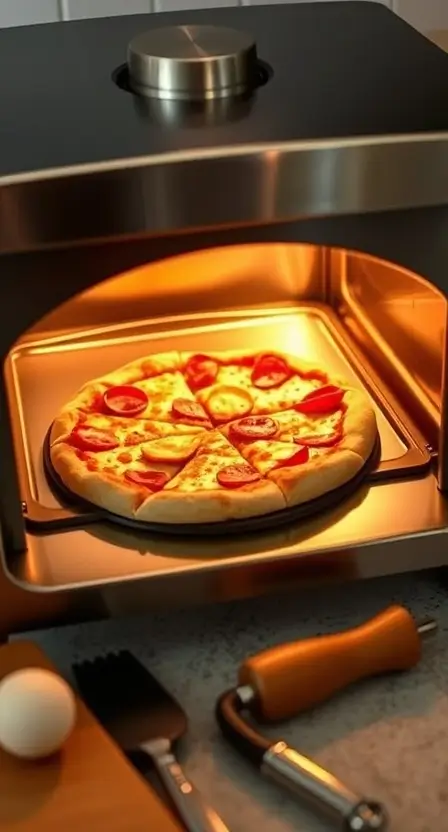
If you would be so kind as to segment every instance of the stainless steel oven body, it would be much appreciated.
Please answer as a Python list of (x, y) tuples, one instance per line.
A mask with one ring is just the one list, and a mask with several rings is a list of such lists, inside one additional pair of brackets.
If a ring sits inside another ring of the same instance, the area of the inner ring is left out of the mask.
[[(445, 322), (448, 285), (448, 57), (376, 3), (349, 2), (205, 11), (187, 15), (163, 15), (92, 21), (0, 33), (0, 100), (11, 115), (1, 140), (0, 213), (0, 344), (4, 368), (0, 391), (2, 480), (0, 486), (0, 518), (3, 542), (0, 582), (1, 633), (47, 624), (138, 611), (159, 604), (211, 601), (273, 591), (293, 583), (353, 579), (446, 564), (448, 450), (446, 444)], [(180, 345), (187, 349), (224, 348), (235, 344), (285, 348), (318, 359), (367, 390), (376, 408), (381, 439), (383, 480), (366, 484), (336, 510), (302, 524), (240, 538), (183, 541), (170, 537), (142, 537), (104, 526), (43, 534), (30, 521), (59, 507), (42, 474), (42, 443), (54, 413), (81, 383), (140, 354)], [(249, 31), (263, 80), (248, 92), (180, 103), (133, 90), (126, 59), (126, 46), (139, 31), (188, 26)], [(18, 59), (16, 84), (9, 83), (6, 71), (14, 54)], [(412, 70), (416, 83), (405, 83)]]

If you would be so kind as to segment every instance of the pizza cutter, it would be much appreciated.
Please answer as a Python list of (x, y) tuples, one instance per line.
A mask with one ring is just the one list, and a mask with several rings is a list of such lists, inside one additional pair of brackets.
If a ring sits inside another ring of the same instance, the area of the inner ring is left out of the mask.
[(336, 693), (356, 681), (386, 672), (410, 669), (418, 663), (421, 653), (421, 637), (435, 630), (437, 626), (433, 620), (417, 625), (409, 612), (401, 606), (392, 606), (363, 625), (341, 633), (317, 637), (278, 646), (260, 653), (244, 661), (239, 670), (238, 687), (223, 694), (217, 702), (216, 716), (224, 737), (265, 775), (332, 816), (346, 832), (365, 832), (369, 830), (386, 830), (388, 825), (387, 812), (380, 803), (356, 795), (334, 776), (280, 740), (274, 742), (260, 734), (250, 716), (259, 722), (277, 722), (288, 719), (327, 700)]

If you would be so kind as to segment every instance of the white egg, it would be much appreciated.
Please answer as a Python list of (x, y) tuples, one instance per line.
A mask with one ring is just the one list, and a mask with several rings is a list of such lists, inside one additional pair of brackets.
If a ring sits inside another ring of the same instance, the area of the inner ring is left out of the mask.
[(46, 757), (60, 749), (72, 731), (76, 720), (76, 702), (72, 691), (64, 680), (52, 672), (36, 668), (30, 668), (13, 672), (0, 682), (0, 747), (19, 758), (34, 759)]

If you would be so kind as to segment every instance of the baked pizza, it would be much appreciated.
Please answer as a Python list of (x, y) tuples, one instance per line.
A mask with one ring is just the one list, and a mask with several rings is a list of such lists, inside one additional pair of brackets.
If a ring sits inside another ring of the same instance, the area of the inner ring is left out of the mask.
[(65, 486), (76, 495), (119, 516), (150, 523), (189, 524), (253, 517), (302, 504), (333, 490), (352, 479), (373, 452), (377, 434), (375, 414), (365, 394), (292, 355), (282, 353), (226, 352), (199, 354), (172, 352), (144, 357), (85, 385), (56, 417), (50, 432), (50, 461)]

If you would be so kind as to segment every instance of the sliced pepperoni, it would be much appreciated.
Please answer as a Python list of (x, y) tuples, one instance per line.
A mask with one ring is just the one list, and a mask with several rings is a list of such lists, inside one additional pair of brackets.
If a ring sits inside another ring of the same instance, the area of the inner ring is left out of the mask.
[(108, 451), (119, 447), (119, 442), (113, 434), (93, 428), (87, 427), (81, 427), (74, 430), (71, 435), (69, 440), (70, 444), (82, 451), (91, 451), (95, 452)]
[(211, 385), (215, 382), (218, 372), (219, 366), (217, 361), (210, 357), (204, 354), (196, 354), (189, 358), (185, 367), (185, 371), (186, 380), (193, 391), (199, 390)]
[(235, 361), (229, 363), (235, 363), (240, 366), (249, 367), (253, 367), (255, 362), (255, 356), (251, 355), (242, 355), (240, 358)]
[(124, 475), (126, 480), (136, 485), (144, 487), (154, 492), (162, 490), (167, 483), (169, 482), (170, 478), (166, 473), (159, 471), (141, 471), (130, 469), (126, 470)]
[(310, 413), (318, 413), (320, 414), (331, 413), (338, 409), (342, 403), (344, 395), (344, 391), (340, 388), (333, 385), (326, 385), (310, 392), (299, 402), (294, 405), (294, 409), (299, 412), (307, 414)]
[(172, 404), (172, 412), (175, 417), (180, 418), (186, 418), (191, 420), (208, 422), (208, 416), (200, 404), (192, 400), (184, 398), (176, 398)]
[(217, 481), (224, 487), (231, 489), (235, 489), (259, 480), (260, 476), (251, 466), (243, 463), (225, 466), (217, 472)]
[(268, 389), (280, 386), (291, 376), (292, 372), (285, 360), (279, 356), (271, 354), (266, 354), (261, 356), (256, 360), (251, 376), (252, 383), (257, 387), (263, 389)]
[(148, 407), (148, 398), (145, 392), (139, 388), (129, 385), (113, 386), (104, 392), (103, 399), (105, 410), (113, 415), (133, 417), (143, 412)]
[(285, 459), (280, 461), (276, 464), (275, 468), (279, 468), (300, 465), (306, 463), (309, 459), (309, 452), (308, 447), (302, 446), (293, 454), (289, 457)]
[(237, 439), (267, 439), (272, 437), (276, 434), (278, 427), (276, 423), (272, 418), (265, 416), (250, 416), (240, 420), (231, 426), (231, 434)]
[(331, 447), (338, 443), (342, 438), (342, 427), (326, 433), (305, 436), (301, 436), (294, 438), (294, 442), (297, 444), (309, 447)]

